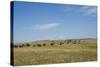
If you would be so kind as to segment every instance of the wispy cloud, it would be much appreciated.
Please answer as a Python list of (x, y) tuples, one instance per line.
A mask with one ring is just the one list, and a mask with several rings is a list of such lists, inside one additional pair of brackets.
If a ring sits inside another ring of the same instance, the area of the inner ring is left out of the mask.
[(75, 11), (81, 13), (83, 16), (87, 16), (96, 17), (97, 11), (97, 7), (95, 6), (82, 6), (79, 8), (80, 7), (76, 8), (76, 6), (65, 6), (64, 8), (63, 6), (63, 11), (66, 12), (71, 12)]
[(42, 30), (53, 28), (56, 27), (60, 25), (59, 23), (50, 23), (46, 24), (37, 24), (32, 26), (34, 30), (35, 29)]
[(97, 7), (93, 6), (84, 6), (82, 7), (81, 7), (79, 11), (85, 16), (90, 16), (95, 17), (97, 13)]

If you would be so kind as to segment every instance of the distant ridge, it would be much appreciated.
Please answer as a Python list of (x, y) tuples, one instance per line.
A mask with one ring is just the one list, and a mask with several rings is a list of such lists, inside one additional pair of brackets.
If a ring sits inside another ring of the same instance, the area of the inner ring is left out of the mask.
[(97, 40), (97, 38), (78, 38), (74, 39), (60, 39), (62, 40), (58, 39), (56, 39), (50, 40), (52, 39), (48, 40), (50, 39), (46, 40), (41, 40), (31, 41), (25, 42), (13, 43), (16, 44), (20, 44), (31, 43), (36, 42), (34, 43), (41, 42), (47, 42), (54, 41), (58, 41), (71, 40)]

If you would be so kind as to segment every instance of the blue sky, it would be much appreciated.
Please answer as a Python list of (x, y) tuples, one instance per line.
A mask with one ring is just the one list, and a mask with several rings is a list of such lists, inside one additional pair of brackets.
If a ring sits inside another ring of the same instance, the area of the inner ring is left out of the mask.
[(29, 41), (40, 40), (57, 39), (61, 39), (84, 38), (96, 38), (97, 36), (97, 15), (96, 17), (97, 12), (97, 8), (94, 6), (75, 5), (61, 4), (55, 4), (41, 3), (31, 2), (27, 2), (15, 1), (14, 4), (14, 15), (13, 13), (14, 21), (14, 42), (24, 42)]

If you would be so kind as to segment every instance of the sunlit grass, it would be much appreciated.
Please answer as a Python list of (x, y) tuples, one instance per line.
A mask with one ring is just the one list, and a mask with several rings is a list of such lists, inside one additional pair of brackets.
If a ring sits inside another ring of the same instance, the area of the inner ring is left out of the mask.
[(87, 42), (89, 43), (74, 44), (70, 43), (72, 44), (63, 43), (65, 44), (61, 45), (56, 44), (52, 46), (50, 44), (46, 44), (46, 46), (40, 46), (42, 47), (36, 46), (31, 45), (30, 47), (14, 48), (14, 65), (30, 65), (45, 64), (49, 64), (60, 63), (64, 63), (77, 62), (92, 61), (96, 61), (97, 59), (97, 47), (96, 42)]

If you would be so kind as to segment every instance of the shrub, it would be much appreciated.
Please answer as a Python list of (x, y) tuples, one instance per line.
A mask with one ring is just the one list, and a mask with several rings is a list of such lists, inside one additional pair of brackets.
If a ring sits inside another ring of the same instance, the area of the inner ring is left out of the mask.
[(69, 41), (69, 40), (67, 40), (67, 44), (71, 43)]
[(15, 48), (18, 48), (18, 45), (14, 45)]
[(67, 44), (71, 43), (73, 41), (71, 40), (67, 40)]
[(65, 44), (63, 42), (59, 42), (61, 43), (59, 45)]
[(74, 39), (73, 44), (76, 44), (78, 42), (75, 40)]
[(37, 44), (38, 47), (41, 47), (41, 44)]
[(69, 40), (69, 42), (72, 42), (72, 40)]
[(20, 48), (24, 47), (22, 46), (24, 45), (19, 45)]
[(54, 44), (54, 42), (49, 45), (53, 46)]
[(81, 40), (78, 40), (78, 44), (82, 43), (81, 42)]
[(45, 42), (43, 45), (44, 46), (46, 46)]
[(31, 45), (28, 43), (25, 45), (28, 47)]

